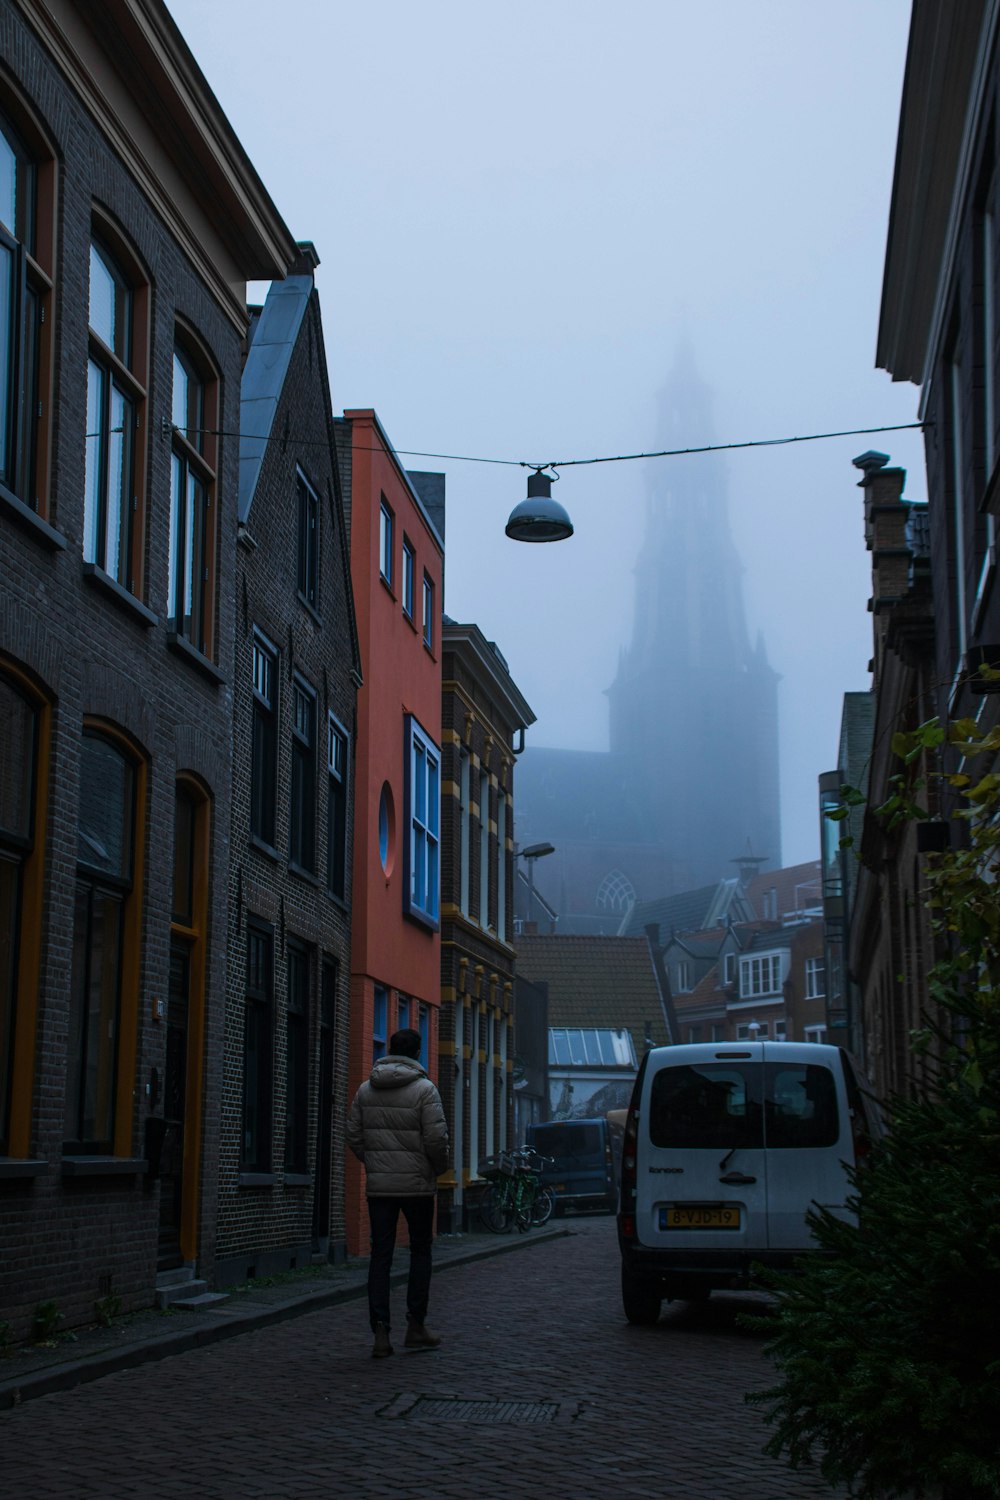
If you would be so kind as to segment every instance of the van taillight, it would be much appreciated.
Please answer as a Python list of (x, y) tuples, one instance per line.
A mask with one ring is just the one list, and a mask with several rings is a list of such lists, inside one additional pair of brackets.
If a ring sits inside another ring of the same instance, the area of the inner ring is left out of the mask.
[(619, 1229), (622, 1238), (632, 1240), (636, 1238), (634, 1217), (630, 1214), (624, 1214), (619, 1216)]

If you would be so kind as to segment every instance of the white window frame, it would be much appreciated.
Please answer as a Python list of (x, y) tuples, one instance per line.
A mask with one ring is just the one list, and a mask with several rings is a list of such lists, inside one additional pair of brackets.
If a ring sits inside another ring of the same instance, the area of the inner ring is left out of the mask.
[(806, 999), (812, 999), (825, 998), (826, 991), (825, 972), (825, 958), (816, 956), (805, 959), (805, 977)]
[(692, 990), (691, 979), (691, 966), (689, 960), (684, 959), (677, 962), (676, 969), (677, 993), (688, 993)]
[(413, 620), (415, 604), (415, 576), (416, 562), (414, 548), (404, 533), (402, 544), (402, 563), (401, 592), (402, 610), (409, 620)]
[(441, 751), (413, 715), (405, 715), (406, 760), (405, 810), (407, 865), (403, 887), (404, 913), (437, 931), (440, 914), (440, 815)]
[(811, 1043), (820, 1044), (825, 1042), (827, 1028), (824, 1023), (815, 1025), (804, 1027), (804, 1038), (806, 1042)]
[(379, 545), (379, 564), (380, 576), (392, 589), (393, 581), (394, 513), (383, 495), (380, 502)]
[(783, 971), (782, 954), (780, 953), (759, 954), (740, 959), (740, 998), (750, 1000), (771, 996), (780, 996), (782, 991)]
[(503, 941), (507, 941), (506, 859), (507, 797), (503, 789), (498, 789), (497, 858), (497, 935)]

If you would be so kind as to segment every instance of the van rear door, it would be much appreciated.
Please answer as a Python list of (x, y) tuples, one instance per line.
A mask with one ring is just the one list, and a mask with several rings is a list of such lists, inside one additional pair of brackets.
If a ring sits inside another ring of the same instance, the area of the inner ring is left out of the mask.
[(769, 1249), (782, 1251), (806, 1249), (815, 1243), (804, 1218), (813, 1202), (842, 1213), (850, 1189), (843, 1163), (854, 1161), (847, 1095), (839, 1051), (833, 1047), (802, 1044), (764, 1043), (764, 1093), (765, 1137), (767, 1149)]
[(648, 1139), (639, 1157), (636, 1203), (636, 1229), (639, 1243), (650, 1247), (696, 1252), (707, 1250), (737, 1252), (766, 1245), (766, 1171), (764, 1151), (760, 1043), (737, 1049), (684, 1048), (685, 1060), (669, 1061), (647, 1072), (643, 1117)]

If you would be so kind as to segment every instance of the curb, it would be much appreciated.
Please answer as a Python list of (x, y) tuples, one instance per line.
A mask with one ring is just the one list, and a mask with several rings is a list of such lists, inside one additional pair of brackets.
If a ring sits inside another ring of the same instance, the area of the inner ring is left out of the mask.
[[(310, 1312), (366, 1297), (366, 1282), (351, 1287), (333, 1288), (305, 1294), (272, 1306), (243, 1313), (230, 1313), (217, 1324), (167, 1333), (120, 1348), (98, 1352), (86, 1358), (57, 1365), (0, 1384), (0, 1412), (39, 1397), (68, 1390), (80, 1384), (217, 1343), (257, 1329), (272, 1326)], [(452, 1267), (490, 1258), (571, 1235), (573, 1230), (562, 1227), (466, 1251), (461, 1250), (434, 1264), (435, 1277)], [(408, 1271), (393, 1272), (389, 1282), (395, 1287), (406, 1283)]]

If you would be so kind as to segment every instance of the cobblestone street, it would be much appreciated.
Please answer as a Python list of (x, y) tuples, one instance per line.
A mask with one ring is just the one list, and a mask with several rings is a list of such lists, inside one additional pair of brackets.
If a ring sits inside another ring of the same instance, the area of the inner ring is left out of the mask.
[[(26, 1403), (0, 1416), (4, 1492), (30, 1500), (138, 1497), (154, 1500), (330, 1495), (414, 1500), (418, 1497), (562, 1497), (567, 1500), (673, 1495), (722, 1500), (769, 1500), (831, 1494), (813, 1474), (796, 1474), (760, 1455), (765, 1429), (742, 1395), (769, 1379), (759, 1339), (738, 1330), (734, 1319), (746, 1299), (715, 1297), (705, 1312), (671, 1304), (655, 1329), (633, 1329), (623, 1321), (618, 1294), (618, 1255), (612, 1218), (572, 1220), (572, 1235), (447, 1270), (434, 1279), (431, 1323), (447, 1341), (434, 1353), (403, 1353), (403, 1293), (394, 1291), (396, 1355), (373, 1362), (364, 1301), (360, 1299)], [(476, 1401), (536, 1404), (509, 1408), (502, 1423)]]

